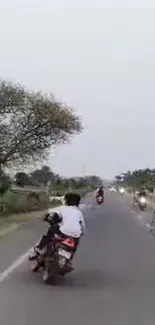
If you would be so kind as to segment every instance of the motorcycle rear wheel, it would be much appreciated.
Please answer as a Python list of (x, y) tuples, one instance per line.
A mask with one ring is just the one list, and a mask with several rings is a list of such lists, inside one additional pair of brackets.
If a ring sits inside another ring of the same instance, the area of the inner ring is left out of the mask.
[(52, 284), (55, 285), (56, 283), (57, 277), (57, 273), (52, 271), (55, 271), (50, 269), (52, 268), (50, 267), (48, 267), (46, 266), (43, 271), (42, 275), (42, 279), (44, 283), (48, 285)]
[(43, 282), (48, 285), (49, 283), (50, 285), (50, 276), (47, 269), (46, 268), (43, 272), (42, 277)]

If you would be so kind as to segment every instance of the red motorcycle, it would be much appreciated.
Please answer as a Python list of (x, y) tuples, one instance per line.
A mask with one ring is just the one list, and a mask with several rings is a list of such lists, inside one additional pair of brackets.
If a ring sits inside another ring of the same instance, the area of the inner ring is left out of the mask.
[(53, 242), (49, 243), (42, 255), (37, 255), (34, 261), (31, 261), (31, 271), (36, 272), (42, 269), (42, 279), (44, 283), (48, 284), (52, 283), (55, 284), (58, 276), (63, 276), (67, 273), (72, 271), (72, 267), (70, 267), (69, 262), (72, 258), (74, 254), (75, 250), (77, 246), (77, 242), (72, 238), (57, 238), (56, 242), (53, 246)]

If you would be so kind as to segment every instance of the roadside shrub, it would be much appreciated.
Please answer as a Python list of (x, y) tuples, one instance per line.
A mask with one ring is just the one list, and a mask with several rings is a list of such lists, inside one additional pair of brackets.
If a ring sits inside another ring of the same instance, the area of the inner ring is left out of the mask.
[(60, 200), (54, 199), (50, 202), (50, 206), (57, 206), (62, 205), (62, 202)]
[[(11, 190), (7, 190), (4, 194), (1, 201), (1, 206), (0, 215), (5, 216), (13, 214), (24, 213), (34, 211), (44, 210), (48, 208), (53, 206), (57, 206), (63, 204), (62, 200), (53, 197), (53, 198), (50, 203), (49, 200), (49, 196), (45, 193), (39, 193), (34, 191), (32, 192), (18, 192)], [(81, 189), (73, 190), (81, 195), (81, 197), (85, 196), (91, 190), (88, 188), (84, 188), (86, 189)], [(62, 197), (67, 191), (67, 190), (62, 192)], [(55, 196), (57, 195), (52, 195)]]
[(41, 210), (48, 208), (49, 202), (48, 196), (45, 194), (39, 194), (34, 192), (32, 193), (22, 193), (10, 191), (8, 191), (3, 197), (3, 211), (2, 213), (6, 215), (19, 213), (22, 212), (27, 212)]
[(92, 188), (90, 187), (86, 187), (88, 188), (81, 188), (77, 189), (79, 188), (75, 189), (73, 188), (69, 189), (69, 188), (62, 189), (58, 191), (52, 191), (50, 195), (53, 196), (58, 196), (62, 197), (63, 196), (68, 192), (73, 192), (77, 193), (81, 195), (81, 197), (85, 196), (86, 194), (92, 191)]

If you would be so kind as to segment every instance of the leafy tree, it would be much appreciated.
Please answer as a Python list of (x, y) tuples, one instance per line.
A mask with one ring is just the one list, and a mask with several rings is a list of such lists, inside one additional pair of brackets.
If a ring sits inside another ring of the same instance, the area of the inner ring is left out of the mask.
[(122, 180), (122, 176), (120, 175), (116, 175), (115, 177), (116, 181), (121, 181)]
[(31, 179), (28, 174), (27, 174), (23, 172), (18, 172), (17, 174), (16, 172), (15, 178), (15, 182), (17, 186), (23, 187), (27, 185), (32, 185), (32, 183)]
[(48, 166), (43, 166), (42, 168), (34, 171), (31, 175), (31, 180), (34, 185), (41, 185), (45, 186), (47, 185), (49, 181), (53, 183), (55, 183), (55, 175)]
[(79, 117), (75, 115), (72, 109), (65, 105), (56, 101), (51, 95), (49, 96), (45, 95), (40, 92), (34, 92), (28, 91), (19, 85), (9, 83), (5, 81), (1, 81), (0, 84), (0, 164), (1, 168), (6, 165), (21, 163), (27, 164), (31, 162), (32, 160), (39, 161), (47, 156), (52, 145), (58, 145), (66, 142), (70, 140), (74, 134), (82, 131), (82, 125)]
[(22, 187), (28, 185), (41, 187), (44, 186), (44, 187), (48, 185), (48, 184), (50, 180), (49, 188), (49, 192), (52, 191), (56, 191), (56, 193), (61, 193), (65, 191), (71, 190), (79, 190), (84, 189), (89, 187), (93, 189), (94, 188), (102, 183), (102, 181), (99, 177), (95, 176), (91, 176), (70, 178), (66, 178), (62, 177), (59, 175), (52, 172), (49, 166), (44, 165), (41, 169), (36, 170), (30, 174), (28, 174), (24, 172), (18, 172), (15, 177), (16, 183), (17, 185)]
[(9, 176), (7, 176), (0, 168), (0, 212), (3, 211), (3, 203), (2, 199), (4, 194), (7, 192), (10, 187), (11, 183), (11, 180)]
[[(148, 189), (149, 191), (153, 191), (153, 190), (155, 187), (155, 169), (151, 169), (147, 168), (148, 169), (141, 169), (132, 171), (134, 172), (129, 171), (126, 173), (120, 174), (123, 175), (124, 183), (124, 185), (135, 188), (138, 188), (145, 185)], [(115, 177), (117, 181), (118, 184), (119, 182), (119, 175)]]

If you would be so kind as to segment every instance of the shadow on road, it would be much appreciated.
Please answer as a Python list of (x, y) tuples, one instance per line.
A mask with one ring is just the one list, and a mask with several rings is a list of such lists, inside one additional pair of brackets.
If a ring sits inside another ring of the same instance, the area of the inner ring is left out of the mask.
[(78, 288), (80, 289), (95, 290), (95, 289), (99, 290), (103, 290), (109, 288), (119, 289), (122, 288), (129, 288), (133, 285), (137, 284), (141, 282), (137, 278), (135, 279), (134, 280), (130, 273), (130, 275), (119, 272), (118, 273), (102, 272), (98, 270), (85, 270), (81, 271), (78, 271), (62, 280), (58, 283), (63, 287), (70, 287), (77, 290)]

